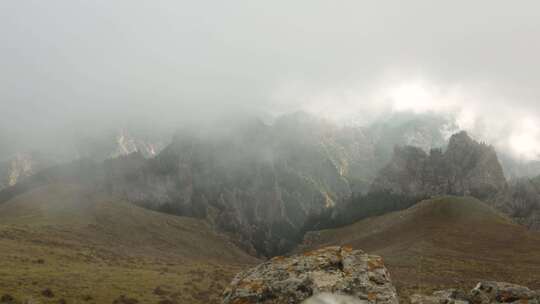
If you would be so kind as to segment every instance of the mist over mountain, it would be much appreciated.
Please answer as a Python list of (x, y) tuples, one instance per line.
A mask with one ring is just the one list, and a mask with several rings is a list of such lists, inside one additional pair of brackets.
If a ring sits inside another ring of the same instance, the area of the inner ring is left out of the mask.
[[(159, 304), (241, 302), (245, 304), (295, 304), (324, 291), (350, 295), (341, 300), (366, 303), (463, 304), (540, 303), (540, 293), (518, 284), (540, 289), (539, 266), (540, 208), (540, 4), (536, 1), (375, 1), (225, 1), (47, 1), (29, 0), (0, 2), (0, 226), (0, 303), (68, 303)], [(314, 301), (332, 299), (333, 295), (320, 295)]]
[(372, 185), (370, 191), (388, 191), (398, 194), (405, 194), (415, 196), (423, 195), (432, 196), (448, 194), (473, 196), (483, 199), (493, 198), (499, 192), (505, 191), (507, 187), (506, 179), (494, 148), (485, 144), (476, 142), (470, 138), (466, 132), (461, 132), (452, 136), (444, 152), (440, 149), (432, 149), (428, 154), (419, 148), (411, 146), (399, 147), (395, 149), (393, 159), (381, 172)]
[[(125, 151), (125, 132), (118, 136), (119, 141), (111, 145), (104, 145), (106, 153), (97, 153), (92, 157), (80, 159), (43, 170), (0, 193), (3, 201), (40, 186), (56, 183), (74, 182), (83, 184), (100, 193), (104, 193), (152, 210), (208, 220), (217, 230), (231, 234), (236, 243), (253, 254), (269, 256), (285, 252), (297, 244), (306, 230), (320, 226), (314, 218), (322, 217), (321, 221), (326, 223), (325, 217), (338, 219), (345, 213), (349, 222), (380, 213), (405, 208), (421, 198), (436, 195), (469, 195), (490, 200), (507, 193), (507, 182), (493, 146), (477, 143), (464, 132), (452, 135), (447, 143), (446, 134), (451, 128), (448, 121), (436, 116), (424, 115), (399, 115), (388, 121), (381, 121), (367, 127), (341, 126), (303, 112), (298, 112), (265, 122), (257, 118), (238, 120), (224, 120), (201, 127), (184, 128), (175, 134), (171, 143), (154, 156), (135, 145), (136, 140), (131, 140), (133, 151)], [(508, 200), (499, 205), (509, 208), (514, 200)], [(365, 200), (359, 199), (368, 193)]]
[[(390, 159), (394, 145), (418, 144), (426, 148), (444, 144), (445, 135), (434, 126), (445, 125), (446, 121), (429, 116), (401, 115), (390, 121), (382, 121), (365, 128), (338, 125), (331, 121), (302, 112), (280, 116), (269, 123), (256, 118), (229, 120), (225, 119), (200, 127), (187, 127), (176, 133), (171, 142), (153, 157), (144, 150), (123, 151), (118, 157), (115, 153), (125, 147), (124, 141), (113, 142), (110, 137), (102, 137), (102, 145), (88, 145), (88, 157), (58, 165), (42, 171), (13, 187), (1, 193), (5, 200), (36, 187), (50, 183), (76, 181), (144, 207), (169, 213), (207, 219), (220, 230), (235, 234), (238, 243), (258, 254), (269, 255), (286, 251), (298, 242), (309, 218), (314, 215), (324, 213), (328, 208), (337, 207), (349, 199), (353, 193), (366, 193), (380, 170)], [(126, 138), (122, 132), (116, 139)]]

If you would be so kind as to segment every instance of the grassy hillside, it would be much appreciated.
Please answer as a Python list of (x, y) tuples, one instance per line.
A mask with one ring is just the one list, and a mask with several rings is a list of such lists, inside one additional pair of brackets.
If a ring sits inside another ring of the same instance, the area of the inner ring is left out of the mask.
[(523, 284), (535, 288), (540, 288), (540, 234), (528, 231), (523, 227), (515, 224), (483, 203), (473, 198), (446, 197), (424, 201), (406, 210), (364, 220), (342, 228), (312, 232), (306, 236), (305, 244), (299, 247), (298, 251), (327, 245), (342, 244), (350, 244), (354, 247), (383, 256), (403, 299), (412, 292), (425, 292), (436, 289), (456, 287), (467, 289), (480, 280), (493, 280), (506, 281)]
[(124, 303), (130, 303), (128, 298), (135, 299), (142, 303), (217, 303), (222, 289), (238, 271), (257, 262), (235, 246), (225, 237), (216, 233), (205, 223), (199, 220), (162, 214), (140, 208), (128, 203), (101, 196), (77, 185), (57, 184), (38, 188), (14, 198), (0, 205), (0, 296), (7, 294), (21, 301), (32, 299), (38, 303), (59, 303), (62, 298), (68, 303), (111, 303), (125, 294)]

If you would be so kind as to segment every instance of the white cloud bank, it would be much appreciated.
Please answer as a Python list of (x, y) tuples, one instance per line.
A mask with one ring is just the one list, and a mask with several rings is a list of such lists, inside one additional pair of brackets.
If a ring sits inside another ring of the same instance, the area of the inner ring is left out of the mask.
[(342, 123), (364, 125), (390, 113), (407, 112), (417, 114), (433, 114), (442, 116), (448, 119), (460, 129), (467, 131), (479, 140), (492, 144), (498, 149), (513, 157), (522, 161), (540, 160), (540, 118), (536, 108), (528, 103), (506, 99), (482, 86), (460, 84), (448, 85), (437, 84), (422, 77), (412, 77), (408, 79), (401, 77), (383, 77), (369, 85), (327, 88), (323, 88), (291, 82), (279, 87), (273, 97), (275, 101), (274, 105), (285, 105), (296, 104), (298, 109)]
[(89, 129), (124, 120), (148, 121), (152, 124), (202, 120), (224, 114), (241, 115), (249, 110), (268, 109), (287, 112), (305, 108), (323, 115), (361, 123), (391, 111), (452, 113), (461, 126), (522, 158), (537, 158), (540, 91), (540, 2), (536, 0), (509, 1), (467, 0), (441, 1), (424, 0), (394, 1), (390, 0), (370, 1), (344, 0), (207, 1), (168, 0), (158, 1), (105, 0), (85, 1), (60, 0), (52, 1), (28, 0), (24, 1), (0, 1), (0, 100), (0, 138), (36, 143), (51, 142), (56, 146), (66, 131), (74, 128)]

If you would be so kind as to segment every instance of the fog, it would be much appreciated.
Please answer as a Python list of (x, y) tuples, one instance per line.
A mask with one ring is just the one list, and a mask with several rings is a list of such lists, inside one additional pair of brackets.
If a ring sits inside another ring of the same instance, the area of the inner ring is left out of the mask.
[(445, 2), (423, 1), (228, 1), (37, 1), (1, 1), (0, 6), (0, 140), (1, 150), (10, 151), (24, 148), (61, 145), (63, 139), (73, 133), (139, 123), (156, 128), (165, 128), (188, 122), (206, 121), (224, 115), (273, 115), (302, 110), (344, 123), (364, 124), (394, 112), (435, 113), (451, 117), (461, 127), (519, 158), (529, 160), (539, 158), (540, 150), (540, 4), (536, 1), (449, 1)]

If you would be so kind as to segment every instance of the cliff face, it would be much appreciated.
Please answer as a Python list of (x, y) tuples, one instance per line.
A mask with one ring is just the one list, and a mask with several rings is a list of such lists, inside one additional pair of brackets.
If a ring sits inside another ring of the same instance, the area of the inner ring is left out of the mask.
[(535, 230), (540, 230), (540, 177), (514, 179), (507, 183), (495, 151), (492, 147), (474, 141), (466, 133), (462, 132), (451, 137), (447, 150), (433, 150), (428, 154), (418, 148), (408, 146), (396, 148), (392, 161), (381, 171), (370, 188), (370, 192), (388, 192), (411, 196), (426, 195), (430, 196), (445, 195), (469, 195), (487, 201), (499, 210), (510, 216), (513, 220)]
[(351, 195), (354, 182), (362, 179), (362, 168), (370, 166), (370, 143), (359, 130), (343, 129), (306, 115), (295, 115), (282, 118), (272, 125), (267, 125), (259, 121), (252, 121), (220, 127), (219, 129), (178, 134), (170, 145), (154, 158), (146, 161), (141, 156), (133, 155), (110, 161), (106, 164), (109, 191), (124, 196), (130, 201), (151, 208), (183, 215), (206, 218), (218, 228), (235, 234), (242, 244), (251, 247), (260, 253), (271, 255), (284, 251), (297, 243), (298, 234), (309, 215), (340, 203), (343, 199)]
[(370, 192), (387, 191), (394, 193), (416, 196), (423, 195), (470, 195), (483, 199), (492, 197), (507, 189), (507, 185), (502, 168), (498, 160), (497, 155), (493, 147), (472, 140), (465, 132), (455, 134), (451, 137), (446, 152), (439, 149), (431, 150), (429, 154), (418, 148), (409, 146), (396, 148), (391, 162), (383, 169), (373, 183)]

